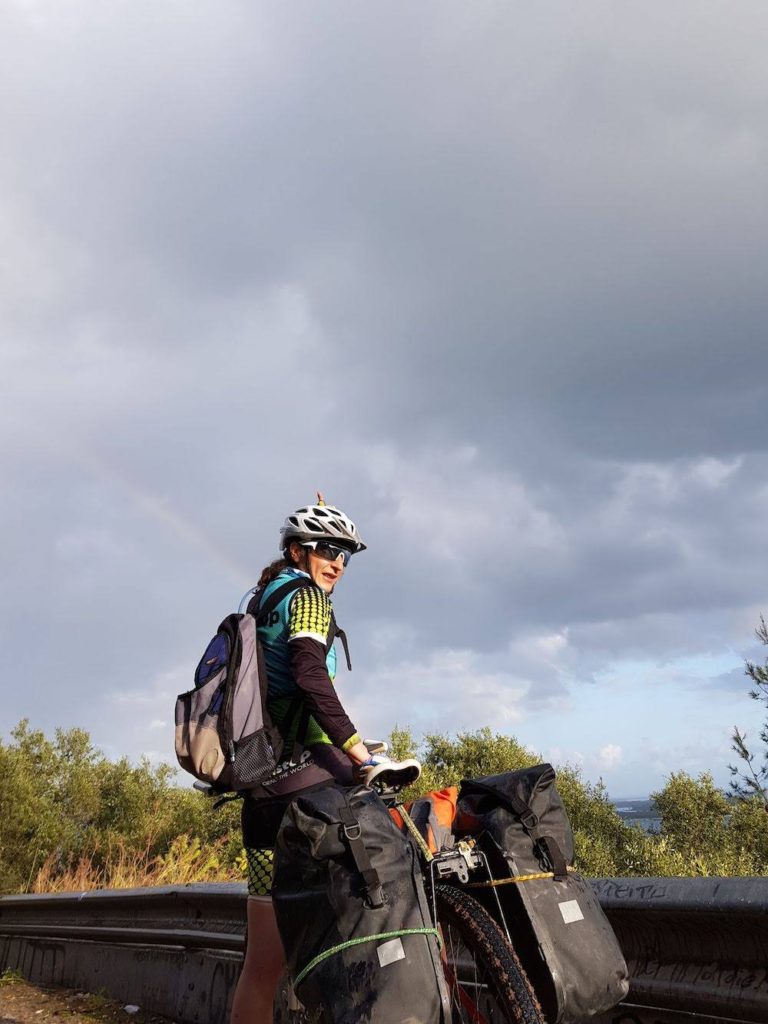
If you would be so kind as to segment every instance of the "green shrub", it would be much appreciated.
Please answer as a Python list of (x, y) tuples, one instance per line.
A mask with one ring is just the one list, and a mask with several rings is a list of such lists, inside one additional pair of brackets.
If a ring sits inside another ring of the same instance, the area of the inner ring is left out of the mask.
[(96, 872), (106, 869), (110, 858), (133, 855), (151, 859), (168, 853), (174, 840), (186, 833), (208, 847), (220, 842), (222, 857), (233, 865), (240, 853), (239, 808), (229, 804), (215, 813), (208, 799), (193, 789), (177, 787), (175, 770), (167, 765), (152, 767), (146, 760), (134, 767), (125, 757), (113, 763), (94, 748), (87, 733), (79, 729), (57, 730), (52, 741), (24, 720), (12, 731), (10, 743), (0, 743), (0, 875), (0, 892), (30, 891), (44, 864), (47, 876), (63, 875), (84, 857)]
[[(125, 758), (112, 762), (95, 749), (84, 730), (57, 730), (52, 740), (23, 721), (12, 731), (10, 742), (0, 744), (0, 892), (16, 892), (96, 884), (130, 884), (162, 877), (164, 884), (200, 879), (242, 877), (244, 863), (237, 801), (214, 811), (210, 800), (188, 786), (179, 786), (175, 770), (168, 765), (132, 764)], [(589, 876), (768, 875), (768, 815), (760, 798), (728, 801), (708, 773), (694, 779), (682, 772), (673, 773), (655, 797), (662, 818), (659, 835), (622, 822), (602, 784), (585, 781), (578, 769), (567, 765), (558, 768), (558, 786), (573, 827), (577, 867)], [(423, 775), (405, 798), (459, 783), (461, 779), (515, 770), (541, 762), (541, 757), (514, 738), (485, 729), (452, 735), (434, 733), (417, 742), (407, 729), (394, 729), (391, 738), (393, 756), (418, 755), (423, 763)]]

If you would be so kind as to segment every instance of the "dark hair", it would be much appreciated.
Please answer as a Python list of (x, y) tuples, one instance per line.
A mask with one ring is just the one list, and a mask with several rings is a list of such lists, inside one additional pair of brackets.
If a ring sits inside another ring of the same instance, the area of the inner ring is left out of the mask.
[(274, 561), (263, 569), (259, 578), (258, 585), (261, 589), (271, 582), (286, 568), (292, 568), (297, 564), (291, 557), (290, 550), (291, 544), (295, 542), (301, 546), (299, 539), (295, 537), (289, 538), (281, 558)]
[(258, 585), (261, 589), (266, 586), (276, 578), (284, 569), (294, 567), (295, 563), (291, 557), (290, 550), (291, 543), (295, 542), (299, 543), (298, 538), (290, 538), (283, 552), (282, 557), (274, 561), (263, 569), (258, 581)]
[(258, 585), (261, 589), (266, 586), (271, 582), (286, 568), (291, 564), (285, 557), (282, 557), (274, 561), (263, 569), (258, 581)]

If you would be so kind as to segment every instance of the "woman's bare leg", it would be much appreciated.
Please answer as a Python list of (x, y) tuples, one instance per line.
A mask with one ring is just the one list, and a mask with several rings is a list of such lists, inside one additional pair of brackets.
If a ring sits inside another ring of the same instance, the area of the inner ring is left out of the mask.
[(249, 897), (247, 901), (247, 945), (242, 969), (233, 1000), (230, 1020), (231, 1024), (272, 1024), (274, 996), (285, 962), (282, 946), (270, 897)]

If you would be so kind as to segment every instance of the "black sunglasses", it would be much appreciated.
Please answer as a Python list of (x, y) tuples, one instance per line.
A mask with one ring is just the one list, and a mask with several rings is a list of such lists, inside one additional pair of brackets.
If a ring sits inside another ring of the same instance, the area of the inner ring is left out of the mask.
[(351, 558), (353, 553), (349, 548), (326, 541), (320, 540), (315, 541), (301, 542), (302, 548), (313, 550), (315, 554), (324, 559), (330, 561), (336, 561), (340, 556), (343, 560), (343, 564), (346, 568)]

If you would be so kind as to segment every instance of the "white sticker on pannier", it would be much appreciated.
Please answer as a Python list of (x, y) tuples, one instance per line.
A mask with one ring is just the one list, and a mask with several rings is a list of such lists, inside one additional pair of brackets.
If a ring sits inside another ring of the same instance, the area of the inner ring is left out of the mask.
[(383, 943), (377, 947), (377, 952), (380, 965), (382, 967), (406, 958), (401, 939), (399, 937)]
[(563, 919), (566, 924), (585, 919), (577, 900), (571, 900), (558, 904)]

